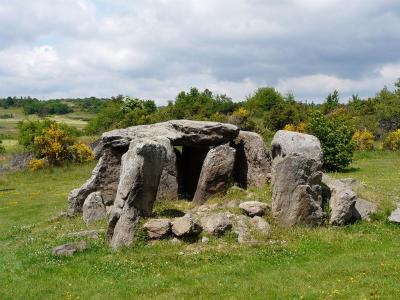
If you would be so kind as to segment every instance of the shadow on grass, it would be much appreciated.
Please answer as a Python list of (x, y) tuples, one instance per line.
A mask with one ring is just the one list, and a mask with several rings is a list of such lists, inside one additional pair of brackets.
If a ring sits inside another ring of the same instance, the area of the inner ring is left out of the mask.
[(8, 188), (4, 189), (0, 189), (0, 192), (14, 191), (17, 189), (13, 188)]
[(157, 216), (160, 217), (164, 217), (173, 218), (178, 217), (182, 217), (186, 214), (182, 211), (177, 209), (166, 209), (156, 213)]
[(355, 173), (360, 171), (362, 169), (358, 167), (357, 168), (353, 167), (348, 168), (344, 169), (337, 173), (341, 173), (345, 174), (350, 173)]

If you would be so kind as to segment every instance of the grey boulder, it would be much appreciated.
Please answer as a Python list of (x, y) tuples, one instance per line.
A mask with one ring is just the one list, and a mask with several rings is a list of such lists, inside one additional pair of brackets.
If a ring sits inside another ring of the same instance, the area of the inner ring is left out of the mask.
[(310, 158), (315, 160), (321, 163), (323, 158), (320, 142), (316, 136), (301, 133), (282, 130), (280, 130), (274, 135), (271, 146), (272, 158), (274, 159), (279, 156), (284, 157), (291, 154), (296, 154)]
[(262, 236), (266, 237), (270, 234), (271, 228), (267, 221), (260, 217), (256, 216), (252, 218), (244, 215), (237, 215), (233, 223), (233, 231), (238, 235), (237, 239), (238, 243), (249, 243), (256, 242), (258, 237)]
[(218, 236), (224, 234), (224, 233), (232, 228), (232, 223), (230, 217), (225, 213), (215, 213), (201, 218), (201, 225), (204, 231), (210, 234)]
[(99, 220), (105, 219), (107, 216), (106, 208), (103, 202), (101, 192), (93, 192), (87, 197), (83, 205), (83, 219), (87, 226), (88, 226), (95, 222)]
[(180, 237), (187, 237), (199, 235), (202, 230), (202, 227), (196, 222), (190, 214), (186, 214), (185, 216), (178, 218), (174, 219), (172, 222), (172, 231), (175, 236)]
[(270, 153), (266, 147), (262, 137), (257, 133), (245, 131), (240, 131), (238, 137), (230, 145), (236, 149), (236, 154), (234, 175), (240, 186), (244, 188), (253, 187), (260, 187), (264, 186), (271, 171), (271, 158)]
[(305, 156), (295, 153), (275, 158), (273, 162), (272, 175), (273, 196), (272, 197), (272, 214), (279, 224), (286, 226), (303, 225), (315, 226), (322, 224), (325, 215), (322, 209), (322, 190), (321, 186), (322, 170), (322, 162), (318, 159), (311, 158), (310, 156)]
[(400, 224), (400, 204), (397, 204), (397, 207), (391, 214), (388, 218), (388, 221), (392, 223)]
[(241, 208), (245, 214), (251, 217), (256, 216), (260, 216), (264, 215), (266, 211), (269, 207), (268, 204), (262, 202), (256, 201), (246, 201), (248, 202), (244, 202), (239, 205), (239, 208)]
[(377, 205), (363, 199), (358, 198), (357, 194), (353, 191), (353, 187), (360, 187), (361, 185), (355, 179), (334, 179), (324, 173), (322, 180), (324, 185), (325, 195), (331, 209), (330, 224), (340, 226), (348, 224), (356, 220), (370, 220), (370, 215), (377, 212)]
[(193, 200), (193, 202), (199, 205), (203, 204), (211, 196), (217, 193), (226, 191), (229, 188), (233, 181), (233, 171), (235, 159), (235, 149), (226, 145), (221, 145), (209, 151), (204, 161), (197, 187)]
[(347, 189), (342, 189), (338, 188), (332, 190), (332, 195), (330, 201), (331, 214), (330, 219), (330, 224), (339, 226), (347, 224), (352, 220), (354, 214), (355, 206), (357, 198), (356, 194), (352, 191)]
[(353, 216), (355, 219), (370, 220), (370, 216), (378, 211), (378, 206), (374, 203), (367, 201), (363, 199), (357, 198), (356, 203), (354, 208), (354, 212)]
[(257, 229), (263, 232), (269, 232), (271, 227), (270, 226), (268, 222), (263, 218), (259, 216), (254, 216), (252, 219), (253, 224), (255, 225)]
[(82, 251), (86, 249), (87, 247), (86, 241), (82, 240), (78, 243), (71, 243), (58, 246), (54, 248), (53, 247), (52, 254), (55, 256), (71, 256), (76, 252)]
[(154, 239), (160, 239), (165, 238), (169, 236), (171, 231), (171, 225), (170, 220), (166, 219), (149, 219), (143, 226), (146, 231), (149, 238)]

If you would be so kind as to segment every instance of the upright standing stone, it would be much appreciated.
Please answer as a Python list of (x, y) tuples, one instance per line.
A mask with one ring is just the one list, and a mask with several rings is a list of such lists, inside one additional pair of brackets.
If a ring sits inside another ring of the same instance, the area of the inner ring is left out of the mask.
[(272, 177), (273, 192), (272, 203), (272, 213), (279, 223), (286, 226), (291, 226), (301, 224), (313, 226), (321, 224), (325, 215), (322, 210), (322, 201), (321, 180), (322, 176), (321, 167), (321, 163), (313, 159), (295, 154), (290, 154), (274, 163)]
[(88, 226), (95, 222), (99, 220), (105, 219), (107, 215), (105, 205), (104, 205), (102, 197), (101, 192), (92, 192), (86, 199), (83, 205), (83, 219), (85, 222), (87, 226)]
[(322, 188), (321, 184), (322, 176), (322, 153), (319, 140), (315, 137), (310, 135), (281, 130), (276, 133), (272, 142), (272, 155), (273, 159), (272, 168), (272, 184), (273, 188), (272, 207), (272, 213), (279, 223), (286, 226), (291, 226), (299, 224), (314, 226), (322, 223), (325, 215), (322, 209)]
[(233, 180), (233, 172), (235, 157), (235, 149), (226, 145), (221, 145), (209, 151), (204, 161), (193, 202), (199, 205), (203, 204), (211, 195), (225, 191), (229, 188)]
[(166, 150), (166, 156), (165, 161), (163, 164), (163, 170), (161, 176), (157, 194), (157, 199), (162, 200), (171, 200), (178, 199), (179, 193), (179, 177), (178, 170), (180, 159), (180, 153), (172, 145), (168, 139), (161, 139), (160, 142), (165, 146)]
[(151, 214), (154, 202), (156, 198), (159, 183), (166, 154), (165, 146), (157, 142), (145, 139), (132, 142), (128, 151), (122, 158), (121, 175), (116, 198), (110, 220), (108, 231), (108, 236), (114, 249), (120, 246), (128, 246), (132, 244), (139, 220), (140, 216), (147, 216)]
[(240, 131), (238, 137), (230, 145), (236, 149), (236, 152), (234, 175), (235, 181), (237, 181), (242, 188), (255, 187), (261, 187), (265, 185), (266, 181), (270, 174), (271, 170), (271, 160), (270, 153), (267, 149), (261, 136), (257, 133), (245, 131)]
[(87, 197), (93, 192), (101, 191), (104, 205), (109, 205), (113, 203), (116, 193), (118, 185), (120, 172), (121, 157), (126, 150), (119, 148), (107, 148), (103, 150), (102, 156), (98, 161), (97, 165), (93, 171), (91, 176), (82, 187), (71, 191), (68, 197), (68, 214), (71, 216), (81, 212), (83, 204)]

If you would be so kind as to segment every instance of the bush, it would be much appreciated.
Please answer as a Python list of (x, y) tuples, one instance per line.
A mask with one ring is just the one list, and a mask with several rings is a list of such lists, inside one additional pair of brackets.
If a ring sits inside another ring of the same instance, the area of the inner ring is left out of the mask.
[(383, 148), (386, 149), (394, 151), (399, 150), (400, 150), (400, 129), (396, 129), (398, 130), (389, 133), (385, 138), (383, 142)]
[(253, 120), (249, 118), (250, 114), (249, 114), (248, 110), (243, 107), (239, 107), (236, 111), (233, 112), (231, 116), (228, 117), (228, 122), (239, 127), (242, 130), (253, 130), (255, 127)]
[(372, 150), (374, 147), (374, 136), (371, 131), (365, 128), (364, 130), (358, 130), (354, 133), (353, 138), (353, 140), (355, 144), (356, 150)]
[[(22, 126), (25, 131), (21, 132), (21, 137), (25, 138), (29, 150), (34, 154), (35, 158), (29, 166), (30, 170), (35, 170), (41, 168), (44, 163), (41, 161), (45, 161), (48, 165), (57, 165), (64, 161), (68, 160), (76, 162), (82, 162), (89, 161), (94, 159), (94, 155), (91, 149), (86, 145), (81, 142), (77, 143), (74, 143), (74, 137), (58, 123), (46, 121), (44, 122), (31, 122)], [(30, 144), (33, 138), (33, 145)]]
[(90, 147), (85, 144), (81, 142), (79, 142), (69, 147), (69, 149), (68, 149), (73, 161), (81, 163), (83, 162), (92, 161), (95, 157), (93, 152)]
[(290, 131), (294, 131), (298, 132), (303, 133), (307, 132), (307, 124), (304, 122), (300, 122), (299, 124), (295, 125), (290, 123), (286, 125), (285, 124), (284, 130)]
[(264, 112), (269, 111), (273, 107), (284, 101), (284, 99), (280, 93), (272, 87), (266, 87), (262, 88), (259, 88), (254, 94), (249, 97), (245, 103), (247, 110), (252, 114), (258, 115), (262, 115)]
[(74, 138), (80, 135), (80, 131), (75, 128), (62, 123), (60, 124), (48, 119), (45, 119), (41, 121), (23, 121), (18, 123), (19, 134), (18, 139), (19, 144), (23, 146), (27, 150), (31, 152), (36, 152), (34, 140), (35, 137), (43, 134), (44, 131), (52, 125), (55, 124), (63, 130), (70, 137)]
[(44, 158), (48, 161), (50, 165), (56, 164), (69, 158), (69, 147), (73, 145), (73, 140), (58, 124), (54, 123), (44, 130), (42, 135), (34, 136), (35, 153), (38, 158)]
[(304, 112), (302, 106), (298, 104), (286, 101), (279, 103), (272, 107), (269, 111), (264, 114), (264, 125), (272, 130), (279, 130), (284, 128), (286, 124), (298, 124), (304, 120)]
[(29, 161), (28, 166), (29, 170), (34, 171), (38, 171), (36, 170), (42, 169), (47, 165), (48, 165), (47, 161), (44, 159), (38, 159), (34, 158)]
[(331, 171), (336, 171), (346, 167), (351, 163), (354, 149), (355, 147), (353, 139), (354, 130), (340, 119), (324, 116), (321, 112), (317, 111), (312, 115), (308, 126), (310, 133), (319, 138), (324, 156), (324, 169)]

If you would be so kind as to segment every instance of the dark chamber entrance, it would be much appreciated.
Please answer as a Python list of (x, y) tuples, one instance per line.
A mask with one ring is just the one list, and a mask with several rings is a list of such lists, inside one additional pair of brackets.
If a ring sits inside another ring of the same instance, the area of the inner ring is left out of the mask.
[(180, 197), (185, 199), (192, 200), (196, 191), (197, 186), (203, 164), (207, 154), (210, 149), (211, 148), (207, 146), (203, 147), (193, 147), (183, 146), (181, 156), (178, 160), (178, 173), (179, 191)]

